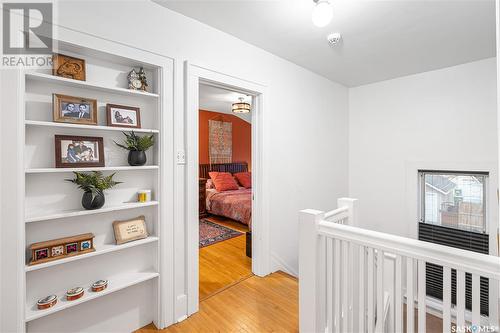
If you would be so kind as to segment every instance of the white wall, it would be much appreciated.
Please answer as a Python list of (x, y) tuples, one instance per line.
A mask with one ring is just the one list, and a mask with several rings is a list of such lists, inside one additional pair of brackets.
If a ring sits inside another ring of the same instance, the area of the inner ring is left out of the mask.
[[(347, 177), (348, 137), (346, 124), (348, 117), (348, 89), (224, 33), (148, 1), (120, 1), (100, 1), (60, 1), (55, 22), (61, 26), (172, 58), (175, 62), (174, 95), (175, 141), (171, 143), (177, 150), (186, 149), (184, 140), (183, 67), (185, 61), (267, 86), (265, 118), (265, 178), (269, 180), (267, 197), (270, 210), (269, 216), (272, 269), (281, 269), (296, 273), (298, 265), (297, 259), (298, 239), (297, 234), (298, 210), (309, 207), (328, 209), (335, 206), (336, 198), (347, 195), (348, 189)], [(181, 269), (175, 272), (175, 293), (178, 298), (185, 294), (184, 241), (185, 237), (184, 204), (184, 165), (177, 165), (175, 171), (175, 208), (175, 237), (177, 250), (176, 263)], [(186, 311), (180, 297), (177, 304), (175, 317), (179, 318)]]
[(498, 165), (496, 98), (496, 58), (484, 60), (354, 88), (349, 90), (349, 182), (350, 196), (360, 199), (360, 221), (363, 226), (374, 230), (412, 237), (417, 237), (417, 177), (416, 172), (417, 168), (482, 170), (491, 171), (490, 206), (490, 223), (498, 224), (496, 196)]

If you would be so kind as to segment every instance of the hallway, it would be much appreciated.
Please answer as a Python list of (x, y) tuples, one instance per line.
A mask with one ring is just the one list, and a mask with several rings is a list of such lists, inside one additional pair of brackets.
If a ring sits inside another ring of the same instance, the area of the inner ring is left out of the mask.
[[(298, 284), (296, 279), (282, 272), (277, 272), (263, 278), (256, 276), (252, 276), (200, 302), (200, 311), (184, 321), (169, 327), (161, 332), (175, 333), (188, 332), (192, 333), (199, 332), (298, 332)], [(153, 323), (135, 332), (139, 333), (158, 333)]]

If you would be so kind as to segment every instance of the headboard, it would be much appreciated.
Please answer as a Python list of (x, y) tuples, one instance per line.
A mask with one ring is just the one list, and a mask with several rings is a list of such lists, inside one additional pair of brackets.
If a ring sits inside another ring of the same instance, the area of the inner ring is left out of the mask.
[(199, 164), (199, 178), (209, 178), (209, 172), (213, 171), (222, 172), (228, 172), (233, 174), (240, 172), (248, 172), (248, 162), (235, 162), (231, 163), (227, 163), (207, 164)]

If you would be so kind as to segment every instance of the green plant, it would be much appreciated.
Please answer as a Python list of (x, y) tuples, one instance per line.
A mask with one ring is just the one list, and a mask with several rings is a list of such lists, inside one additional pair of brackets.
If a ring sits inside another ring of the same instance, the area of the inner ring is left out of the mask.
[(134, 151), (145, 151), (154, 145), (154, 135), (146, 135), (141, 137), (141, 136), (136, 135), (133, 131), (129, 134), (123, 132), (126, 138), (123, 145), (114, 141), (116, 145), (124, 149)]
[(76, 184), (81, 189), (85, 192), (92, 192), (92, 199), (97, 195), (104, 192), (104, 190), (109, 189), (123, 182), (118, 182), (113, 180), (115, 173), (108, 176), (103, 176), (102, 172), (98, 171), (94, 171), (89, 173), (74, 172), (76, 178), (72, 179), (67, 179), (65, 180)]

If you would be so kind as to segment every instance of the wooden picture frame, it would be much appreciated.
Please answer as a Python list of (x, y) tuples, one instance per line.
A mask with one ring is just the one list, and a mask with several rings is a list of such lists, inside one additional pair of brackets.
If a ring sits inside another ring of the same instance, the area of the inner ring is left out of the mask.
[(141, 128), (140, 113), (140, 108), (136, 107), (126, 106), (114, 104), (106, 104), (107, 122), (107, 126), (113, 127), (134, 128)]
[(77, 58), (61, 54), (54, 54), (52, 58), (53, 62), (53, 66), (52, 73), (55, 76), (63, 77), (82, 81), (86, 81), (86, 64), (84, 59)]
[(97, 100), (80, 97), (69, 96), (58, 94), (53, 94), (53, 118), (54, 122), (58, 122), (78, 124), (97, 125)]
[(55, 135), (55, 162), (56, 168), (92, 167), (103, 167), (105, 164), (103, 138), (101, 137), (74, 136), (68, 135)]
[(136, 240), (143, 239), (148, 237), (147, 229), (145, 221), (145, 217), (142, 215), (128, 220), (116, 221), (113, 222), (113, 228), (117, 245), (125, 243)]

